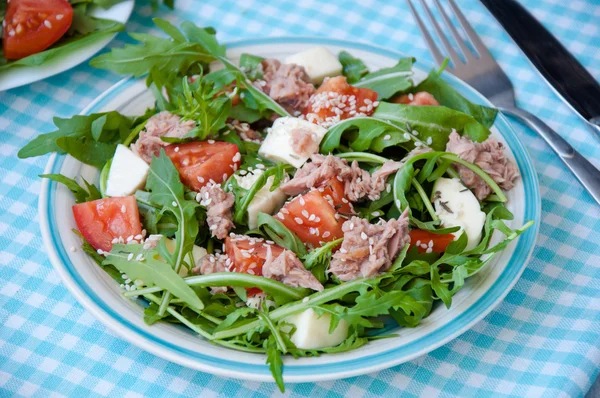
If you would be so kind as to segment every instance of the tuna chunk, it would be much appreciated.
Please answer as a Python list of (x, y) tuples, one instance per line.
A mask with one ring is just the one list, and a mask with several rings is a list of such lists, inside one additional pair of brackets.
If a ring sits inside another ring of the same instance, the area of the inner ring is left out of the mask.
[(283, 64), (274, 59), (265, 59), (262, 62), (264, 72), (263, 79), (255, 82), (255, 86), (260, 89), (285, 108), (289, 112), (294, 115), (299, 114), (306, 106), (315, 89), (304, 67), (294, 64)]
[[(504, 155), (504, 145), (493, 138), (489, 138), (482, 143), (474, 143), (469, 137), (461, 136), (455, 130), (450, 136), (445, 150), (456, 154), (462, 159), (478, 166), (489, 175), (502, 189), (507, 191), (513, 188), (520, 175), (517, 166)], [(457, 170), (463, 183), (474, 192), (475, 196), (480, 200), (485, 199), (493, 190), (477, 175), (465, 166), (454, 164)]]
[(221, 239), (225, 239), (234, 225), (232, 218), (232, 213), (231, 209), (234, 203), (234, 198), (233, 194), (223, 190), (219, 184), (210, 183), (202, 187), (197, 197), (201, 205), (205, 206), (207, 210), (207, 223), (212, 236)]
[[(191, 273), (195, 275), (199, 275), (200, 274), (204, 275), (221, 272), (228, 272), (230, 271), (229, 267), (232, 261), (226, 255), (222, 254), (208, 254), (203, 257), (199, 265), (192, 269)], [(211, 287), (211, 294), (224, 293), (228, 291), (228, 287)]]
[(377, 200), (382, 192), (385, 188), (387, 177), (395, 172), (401, 167), (401, 163), (389, 161), (371, 175), (368, 171), (361, 169), (355, 160), (350, 166), (346, 160), (330, 155), (326, 156), (317, 154), (311, 156), (311, 162), (303, 165), (296, 173), (293, 179), (283, 184), (280, 188), (288, 195), (296, 195), (314, 187), (318, 187), (331, 178), (338, 178), (345, 183), (345, 194), (350, 201), (356, 202), (366, 197), (372, 200)]
[(173, 137), (180, 138), (184, 136), (196, 126), (195, 122), (190, 120), (182, 121), (180, 117), (167, 111), (163, 111), (149, 118), (145, 125), (145, 129), (141, 131), (139, 136), (135, 143), (131, 144), (131, 150), (149, 164), (154, 156), (158, 156), (161, 148), (170, 144), (163, 141), (160, 137)]
[(342, 227), (344, 238), (340, 250), (333, 254), (329, 270), (342, 281), (348, 281), (363, 277), (368, 278), (376, 276), (388, 270), (401, 249), (410, 241), (408, 226), (408, 214), (406, 210), (398, 220), (392, 219), (385, 221), (381, 220), (376, 224), (372, 224), (364, 218), (353, 217), (345, 222)]
[(262, 135), (255, 130), (251, 128), (249, 124), (244, 122), (240, 122), (239, 120), (231, 120), (227, 125), (232, 129), (234, 129), (242, 140), (245, 141), (260, 144), (265, 140)]
[(402, 104), (420, 106), (440, 106), (439, 102), (434, 98), (434, 96), (427, 92), (417, 92), (419, 93), (403, 95), (393, 100), (393, 102)]
[(280, 255), (274, 259), (272, 257), (270, 247), (268, 247), (267, 258), (263, 266), (262, 271), (263, 276), (283, 283), (292, 287), (303, 287), (318, 291), (322, 291), (324, 287), (313, 275), (310, 271), (306, 270), (303, 264), (293, 252), (286, 249)]
[(319, 144), (320, 140), (316, 133), (308, 129), (303, 127), (299, 127), (292, 130), (291, 135), (291, 146), (294, 151), (298, 154), (304, 156), (308, 156), (312, 154), (317, 153), (319, 149)]

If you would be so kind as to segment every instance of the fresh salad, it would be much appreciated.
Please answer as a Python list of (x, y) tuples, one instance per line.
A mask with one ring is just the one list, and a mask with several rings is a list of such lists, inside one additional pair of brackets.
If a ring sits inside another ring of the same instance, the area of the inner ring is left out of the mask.
[[(437, 305), (451, 306), (453, 294), (534, 222), (513, 228), (504, 221), (514, 218), (505, 206), (506, 194), (519, 179), (519, 170), (505, 154), (505, 147), (489, 135), (497, 110), (469, 102), (440, 77), (442, 70), (434, 70), (418, 85), (412, 79), (413, 58), (401, 58), (395, 66), (372, 71), (346, 51), (334, 55), (326, 47), (316, 47), (279, 60), (244, 53), (237, 63), (226, 58), (226, 47), (217, 42), (214, 30), (185, 22), (178, 28), (160, 18), (154, 21), (169, 37), (133, 34), (137, 42), (94, 58), (92, 66), (143, 77), (156, 99), (155, 106), (136, 118), (110, 112), (55, 119), (57, 130), (37, 137), (18, 152), (21, 159), (53, 152), (69, 155), (100, 170), (99, 186), (54, 174), (41, 176), (65, 184), (75, 195), (73, 214), (83, 245), (83, 249), (122, 287), (124, 297), (137, 299), (144, 307), (144, 321), (181, 323), (210, 342), (235, 350), (263, 354), (279, 386), (283, 390), (283, 356), (304, 357), (354, 350), (374, 339), (395, 337), (380, 332), (386, 319), (404, 327), (416, 327)], [(491, 245), (494, 232), (502, 239)]]
[[(2, 24), (2, 46), (0, 50), (0, 73), (5, 70), (21, 66), (38, 66), (58, 56), (62, 56), (99, 39), (124, 30), (126, 25), (116, 21), (93, 17), (93, 10), (98, 7), (107, 9), (126, 0), (9, 0), (0, 2), (0, 20)], [(164, 0), (167, 6), (173, 7), (173, 0)], [(158, 6), (158, 0), (151, 0), (154, 6)]]

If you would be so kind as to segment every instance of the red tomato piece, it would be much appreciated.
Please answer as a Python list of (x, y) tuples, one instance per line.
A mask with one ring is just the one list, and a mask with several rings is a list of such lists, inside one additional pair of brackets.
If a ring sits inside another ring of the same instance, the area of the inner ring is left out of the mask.
[(239, 167), (241, 163), (241, 157), (237, 145), (228, 142), (214, 141), (211, 140), (181, 144), (173, 144), (166, 147), (165, 151), (180, 173), (181, 181), (192, 190), (198, 191), (211, 180), (217, 183), (220, 183), (228, 179)]
[(402, 95), (393, 99), (392, 102), (401, 104), (421, 106), (440, 106), (439, 102), (434, 98), (434, 96), (427, 92), (419, 92), (414, 94)]
[(321, 187), (323, 189), (323, 193), (319, 188), (318, 190), (324, 198), (333, 202), (335, 210), (339, 213), (346, 215), (350, 214), (354, 214), (353, 208), (350, 202), (346, 199), (345, 194), (345, 184), (336, 178), (332, 178), (324, 183)]
[(6, 59), (19, 59), (43, 51), (59, 40), (68, 30), (71, 25), (73, 16), (73, 8), (67, 0), (14, 0), (8, 1), (3, 30), (3, 51)]
[(112, 250), (112, 243), (113, 239), (121, 237), (125, 239), (131, 236), (135, 236), (142, 233), (142, 228), (137, 203), (134, 196), (129, 196), (125, 197), (115, 197), (86, 202), (74, 205), (72, 209), (77, 227), (86, 240), (96, 249), (107, 251)]
[[(374, 107), (373, 103), (377, 101), (377, 92), (366, 88), (359, 88), (351, 86), (347, 82), (346, 77), (342, 76), (336, 76), (325, 81), (311, 98), (304, 112), (305, 115), (310, 114), (316, 114), (318, 118), (325, 122), (328, 118), (335, 119), (338, 115), (340, 120), (346, 119), (357, 115), (358, 114), (371, 115), (374, 111)], [(311, 120), (310, 115), (306, 119)]]
[[(283, 252), (283, 248), (275, 244), (267, 244), (266, 242), (251, 238), (242, 239), (227, 237), (225, 240), (225, 252), (233, 264), (232, 271), (257, 275), (262, 275), (262, 269), (267, 257), (267, 246), (270, 247), (273, 259), (277, 257)], [(262, 291), (257, 288), (246, 288), (249, 297), (255, 295)]]
[(341, 228), (343, 221), (339, 216), (334, 207), (334, 204), (329, 202), (324, 196), (324, 193), (314, 189), (307, 193), (299, 196), (286, 204), (280, 211), (277, 216), (288, 229), (297, 235), (302, 242), (311, 244), (314, 248), (321, 246), (321, 242), (328, 242), (342, 237), (343, 233)]
[(426, 253), (428, 249), (422, 245), (428, 246), (431, 241), (433, 245), (431, 248), (432, 252), (439, 253), (444, 253), (447, 247), (455, 238), (453, 234), (435, 234), (427, 231), (416, 229), (410, 230), (411, 245), (417, 247), (419, 253)]

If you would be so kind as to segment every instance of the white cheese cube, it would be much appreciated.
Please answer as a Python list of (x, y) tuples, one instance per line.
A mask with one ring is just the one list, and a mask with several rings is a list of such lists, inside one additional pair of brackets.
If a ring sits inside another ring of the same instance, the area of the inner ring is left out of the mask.
[(439, 178), (435, 183), (433, 189), (433, 202), (435, 206), (436, 212), (440, 219), (443, 227), (453, 227), (458, 226), (462, 228), (454, 233), (456, 241), (464, 232), (467, 235), (468, 243), (465, 250), (471, 250), (481, 241), (483, 227), (485, 223), (486, 215), (481, 209), (480, 203), (472, 192), (462, 184), (459, 179)]
[(285, 318), (284, 322), (292, 324), (297, 328), (291, 338), (292, 342), (300, 349), (317, 349), (337, 346), (343, 342), (348, 336), (349, 324), (342, 319), (330, 335), (329, 331), (331, 315), (326, 313), (320, 316), (311, 308), (302, 312)]
[(314, 84), (319, 84), (323, 81), (325, 77), (341, 76), (343, 67), (336, 56), (329, 51), (325, 46), (318, 46), (290, 56), (285, 59), (285, 63), (291, 63), (303, 66)]
[[(318, 152), (319, 145), (327, 131), (325, 128), (305, 120), (293, 117), (282, 117), (275, 120), (267, 136), (259, 149), (259, 155), (271, 160), (290, 164), (297, 168), (301, 167), (308, 159), (311, 155)], [(307, 145), (293, 145), (293, 138), (302, 134), (308, 134), (312, 141)]]
[(119, 144), (116, 149), (110, 168), (105, 192), (107, 196), (127, 196), (132, 195), (135, 191), (144, 187), (149, 171), (149, 167), (147, 163), (135, 154), (126, 146)]
[[(187, 254), (184, 261), (192, 267), (198, 266), (201, 262), (203, 258), (207, 253), (206, 249), (200, 246), (194, 245), (192, 249), (192, 252)], [(171, 254), (175, 252), (176, 246), (176, 241), (173, 239), (166, 239), (165, 241), (167, 249)], [(189, 275), (189, 271), (187, 267), (182, 265), (179, 271), (179, 275), (183, 277), (187, 277)]]
[[(248, 218), (248, 226), (251, 230), (257, 227), (257, 221), (258, 213), (261, 212), (272, 215), (283, 206), (287, 197), (281, 190), (279, 187), (271, 192), (270, 190), (273, 184), (274, 179), (273, 175), (267, 179), (266, 184), (257, 192), (247, 208)], [(262, 170), (255, 170), (244, 176), (235, 175), (235, 177), (239, 186), (249, 190), (263, 172)]]

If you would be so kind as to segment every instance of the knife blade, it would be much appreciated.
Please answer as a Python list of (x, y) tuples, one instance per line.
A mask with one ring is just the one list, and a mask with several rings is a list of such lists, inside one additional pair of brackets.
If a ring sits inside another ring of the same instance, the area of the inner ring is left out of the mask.
[(480, 0), (494, 16), (558, 95), (562, 97), (582, 118), (592, 125), (600, 134), (600, 85), (594, 78), (579, 62), (537, 19), (515, 0)]

